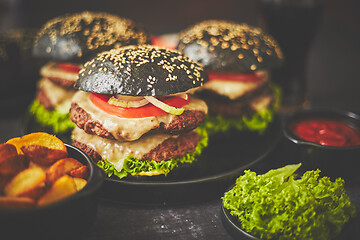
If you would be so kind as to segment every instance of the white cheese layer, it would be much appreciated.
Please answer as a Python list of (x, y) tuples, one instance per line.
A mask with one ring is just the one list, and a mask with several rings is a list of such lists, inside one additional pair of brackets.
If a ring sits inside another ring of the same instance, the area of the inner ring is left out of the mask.
[(261, 112), (267, 109), (271, 103), (273, 98), (272, 96), (263, 96), (265, 97), (260, 97), (253, 100), (250, 104), (251, 108), (257, 112)]

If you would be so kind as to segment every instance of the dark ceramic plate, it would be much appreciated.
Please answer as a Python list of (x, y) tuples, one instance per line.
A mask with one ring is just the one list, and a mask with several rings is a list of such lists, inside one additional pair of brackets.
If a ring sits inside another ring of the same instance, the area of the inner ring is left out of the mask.
[[(242, 171), (251, 167), (262, 160), (275, 148), (281, 137), (280, 121), (277, 117), (262, 136), (255, 133), (233, 133), (228, 135), (214, 137), (210, 138), (209, 144), (197, 162), (190, 164), (184, 165), (172, 170), (167, 176), (139, 177), (128, 176), (122, 179), (115, 177), (106, 178), (103, 186), (101, 195), (105, 198), (120, 201), (125, 203), (140, 204), (184, 203), (205, 200), (220, 196), (224, 191), (242, 172)], [(33, 120), (28, 119), (25, 124), (25, 131), (29, 132), (42, 130), (39, 125), (35, 125)], [(59, 135), (58, 137), (67, 143), (70, 139), (69, 135)]]
[[(238, 218), (231, 215), (229, 210), (224, 207), (223, 202), (221, 204), (221, 219), (224, 227), (227, 231), (234, 239), (249, 240), (261, 240), (261, 238), (259, 238), (243, 230), (239, 221)], [(350, 221), (345, 224), (341, 232), (334, 240), (353, 240), (358, 239), (358, 236), (353, 234), (358, 227), (359, 221), (360, 221), (359, 216), (354, 217), (356, 218), (350, 219)], [(225, 191), (228, 191), (234, 187), (234, 185), (230, 187)]]
[(163, 203), (180, 203), (200, 201), (220, 196), (229, 185), (245, 170), (253, 166), (262, 160), (274, 149), (281, 137), (280, 121), (277, 119), (262, 136), (254, 133), (240, 133), (218, 137), (210, 137), (209, 145), (198, 160), (197, 162), (179, 167), (173, 170), (166, 176), (142, 177), (128, 177), (121, 179), (113, 177), (107, 178), (103, 187), (103, 196), (120, 201), (128, 203), (154, 204)]
[(234, 239), (254, 240), (260, 240), (260, 238), (258, 238), (248, 233), (241, 228), (241, 225), (237, 218), (231, 215), (229, 210), (224, 207), (222, 203), (221, 206), (221, 217), (223, 225), (225, 228)]
[[(248, 233), (241, 228), (241, 225), (237, 218), (231, 215), (229, 210), (225, 208), (224, 207), (222, 203), (221, 210), (221, 219), (224, 227), (228, 232), (234, 239), (249, 240), (260, 240), (260, 238), (254, 236)], [(359, 222), (359, 218), (357, 217), (353, 219), (344, 225), (344, 227), (340, 235), (335, 238), (334, 240), (353, 240), (358, 239), (358, 236), (354, 236), (354, 234), (353, 234), (355, 230), (358, 226), (357, 225)]]
[(351, 112), (333, 109), (315, 108), (314, 109), (302, 110), (297, 111), (283, 119), (282, 127), (285, 138), (295, 147), (300, 151), (302, 156), (302, 161), (306, 170), (311, 170), (319, 168), (324, 175), (334, 178), (341, 177), (347, 181), (354, 181), (359, 174), (360, 145), (339, 147), (323, 145), (304, 140), (293, 133), (291, 126), (298, 121), (310, 119), (324, 119), (342, 122), (358, 131), (360, 130), (360, 115), (353, 112)]
[(340, 110), (333, 109), (313, 108), (315, 109), (300, 110), (284, 118), (283, 125), (283, 130), (285, 137), (296, 144), (314, 147), (321, 148), (325, 150), (340, 150), (344, 151), (349, 150), (360, 150), (360, 145), (351, 146), (337, 147), (325, 145), (320, 145), (320, 144), (304, 140), (299, 137), (292, 132), (291, 128), (292, 124), (302, 120), (313, 119), (323, 119), (337, 121), (344, 123), (351, 127), (357, 131), (359, 131), (360, 127), (360, 115), (353, 112), (344, 111)]
[(97, 210), (98, 194), (104, 181), (104, 174), (102, 170), (95, 165), (87, 155), (80, 150), (65, 143), (69, 156), (76, 159), (89, 167), (89, 175), (87, 185), (80, 191), (75, 194), (64, 199), (49, 205), (21, 211), (12, 211), (0, 210), (0, 224), (1, 228), (0, 239), (63, 239), (78, 239), (87, 231), (91, 228), (96, 216)]

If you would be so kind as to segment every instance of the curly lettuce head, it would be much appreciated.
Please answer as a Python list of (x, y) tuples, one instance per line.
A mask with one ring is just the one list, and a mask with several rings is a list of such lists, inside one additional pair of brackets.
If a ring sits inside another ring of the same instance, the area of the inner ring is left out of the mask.
[(197, 145), (195, 151), (187, 154), (182, 157), (159, 162), (153, 161), (142, 161), (131, 156), (128, 156), (124, 161), (123, 167), (121, 171), (117, 171), (113, 165), (109, 161), (105, 160), (107, 159), (98, 161), (97, 164), (100, 167), (106, 172), (109, 177), (115, 175), (121, 179), (129, 175), (146, 175), (144, 176), (158, 175), (162, 174), (166, 175), (174, 168), (178, 166), (182, 163), (190, 163), (196, 160), (198, 156), (200, 156), (203, 150), (208, 144), (208, 135), (206, 130), (198, 128), (197, 131), (200, 136), (200, 140)]
[(69, 132), (74, 129), (76, 125), (70, 119), (70, 115), (69, 111), (64, 111), (63, 107), (59, 107), (54, 110), (50, 111), (47, 110), (38, 100), (34, 100), (32, 104), (30, 105), (29, 110), (30, 113), (33, 114), (37, 122), (41, 124), (42, 126), (51, 128), (54, 133), (59, 134), (57, 133), (62, 133)]
[(200, 127), (205, 128), (209, 135), (221, 132), (223, 133), (228, 131), (231, 129), (235, 129), (239, 131), (247, 130), (257, 132), (261, 134), (266, 130), (269, 124), (273, 121), (275, 114), (278, 109), (280, 105), (281, 99), (281, 89), (274, 84), (270, 84), (270, 86), (274, 92), (275, 100), (273, 104), (267, 108), (259, 112), (257, 112), (251, 115), (246, 115), (238, 118), (232, 117), (226, 117), (219, 115), (212, 115), (208, 114), (205, 120)]
[(237, 217), (243, 229), (248, 232), (263, 239), (329, 239), (333, 238), (340, 233), (343, 226), (350, 218), (355, 216), (356, 210), (355, 205), (352, 204), (344, 189), (344, 180), (339, 178), (332, 182), (329, 177), (319, 177), (320, 170), (312, 171), (307, 171), (301, 178), (295, 179), (296, 175), (294, 173), (302, 164), (288, 165), (282, 168), (271, 170), (265, 174), (259, 175), (249, 170), (245, 171), (245, 174), (238, 178), (234, 187), (223, 195), (223, 204), (225, 208), (229, 210), (231, 215)]

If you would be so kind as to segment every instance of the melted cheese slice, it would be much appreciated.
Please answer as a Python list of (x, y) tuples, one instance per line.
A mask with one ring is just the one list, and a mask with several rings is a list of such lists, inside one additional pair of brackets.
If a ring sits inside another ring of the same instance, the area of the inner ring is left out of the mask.
[(268, 108), (268, 107), (271, 103), (273, 98), (272, 96), (263, 96), (265, 97), (261, 97), (254, 100), (250, 103), (251, 108), (257, 112), (261, 112)]
[(123, 167), (125, 158), (131, 156), (140, 159), (146, 154), (166, 140), (170, 138), (178, 138), (175, 136), (164, 134), (155, 134), (143, 136), (143, 137), (136, 141), (128, 142), (119, 142), (119, 141), (102, 138), (96, 135), (91, 135), (86, 133), (81, 129), (76, 127), (73, 131), (73, 139), (77, 141), (85, 144), (89, 147), (96, 151), (102, 158), (112, 163), (117, 171), (121, 171)]
[(253, 91), (261, 86), (268, 80), (268, 76), (267, 72), (259, 72), (257, 73), (262, 75), (262, 77), (261, 81), (253, 82), (228, 81), (220, 79), (214, 79), (204, 84), (202, 88), (198, 89), (201, 90), (206, 90), (204, 89), (210, 90), (217, 93), (217, 94), (225, 96), (232, 100), (233, 100), (242, 96), (249, 92)]
[(76, 92), (76, 90), (74, 89), (66, 89), (59, 86), (47, 78), (42, 78), (38, 83), (38, 88), (43, 90), (45, 94), (49, 100), (52, 105), (56, 107), (60, 105), (66, 105), (68, 111), (70, 108), (72, 98)]
[[(90, 115), (92, 119), (96, 119), (99, 123), (119, 141), (134, 141), (138, 139), (146, 133), (153, 129), (158, 128), (162, 124), (168, 125), (174, 118), (176, 116), (171, 114), (166, 114), (158, 116), (149, 117), (143, 118), (133, 118), (131, 119), (118, 117), (114, 115), (109, 114), (97, 107), (89, 100), (89, 93), (81, 91), (78, 91), (74, 96), (72, 101), (76, 103)], [(196, 110), (201, 111), (207, 114), (208, 109), (206, 103), (200, 99), (192, 99), (188, 104), (184, 106), (185, 111), (188, 110)]]

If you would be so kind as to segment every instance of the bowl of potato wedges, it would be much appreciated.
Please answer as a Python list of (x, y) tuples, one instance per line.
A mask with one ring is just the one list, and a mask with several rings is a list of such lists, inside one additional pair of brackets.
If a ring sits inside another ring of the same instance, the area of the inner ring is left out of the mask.
[(0, 224), (1, 228), (0, 239), (22, 239), (26, 238), (35, 239), (78, 239), (92, 224), (96, 216), (97, 206), (97, 196), (104, 180), (104, 172), (94, 164), (88, 156), (76, 147), (64, 143), (54, 135), (42, 132), (38, 132), (14, 138), (0, 144)]

